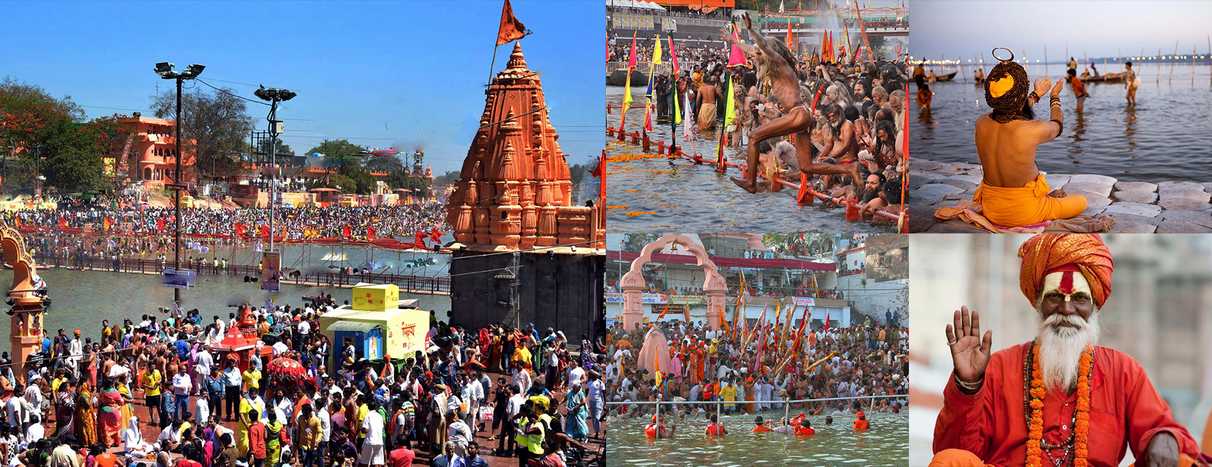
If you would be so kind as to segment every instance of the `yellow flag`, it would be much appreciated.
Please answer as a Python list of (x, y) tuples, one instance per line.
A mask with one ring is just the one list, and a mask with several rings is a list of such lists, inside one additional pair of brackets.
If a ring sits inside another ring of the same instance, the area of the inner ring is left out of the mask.
[(662, 53), (661, 42), (658, 35), (654, 39), (654, 46), (653, 53), (652, 64), (662, 64)]
[(736, 109), (734, 87), (734, 77), (729, 77), (728, 91), (726, 105), (724, 126), (727, 127), (731, 126), (736, 117)]

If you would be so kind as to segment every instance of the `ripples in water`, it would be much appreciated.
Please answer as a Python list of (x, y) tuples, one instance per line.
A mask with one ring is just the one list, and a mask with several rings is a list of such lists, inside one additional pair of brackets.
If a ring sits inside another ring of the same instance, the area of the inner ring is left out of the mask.
[[(908, 459), (908, 419), (905, 414), (869, 413), (872, 428), (866, 433), (854, 433), (851, 428), (853, 420), (851, 415), (834, 415), (834, 425), (824, 426), (824, 416), (809, 417), (817, 433), (813, 437), (803, 439), (778, 433), (752, 434), (753, 415), (724, 415), (721, 420), (731, 433), (723, 438), (708, 438), (703, 434), (708, 422), (702, 418), (680, 422), (674, 439), (650, 440), (643, 435), (643, 428), (649, 418), (611, 419), (607, 442), (607, 465), (643, 466), (648, 465), (699, 465), (722, 466), (745, 465), (905, 465)], [(784, 415), (780, 410), (763, 414), (767, 420), (776, 421)]]
[[(1056, 139), (1038, 147), (1037, 162), (1041, 170), (1052, 173), (1083, 173), (1105, 175), (1122, 180), (1156, 182), (1172, 180), (1207, 182), (1212, 180), (1212, 91), (1209, 76), (1209, 65), (1175, 65), (1172, 80), (1169, 65), (1145, 65), (1139, 71), (1142, 83), (1137, 92), (1137, 104), (1134, 109), (1126, 107), (1123, 84), (1087, 84), (1088, 97), (1082, 115), (1076, 114), (1074, 101), (1068, 85), (1061, 95), (1064, 112), (1064, 133)], [(931, 120), (923, 120), (912, 104), (911, 149), (913, 156), (936, 161), (978, 163), (973, 134), (976, 119), (990, 111), (984, 100), (983, 89), (969, 81), (935, 83)], [(1048, 105), (1046, 100), (1034, 106), (1037, 119), (1047, 118)], [(1050, 69), (1057, 76), (1059, 67)]]

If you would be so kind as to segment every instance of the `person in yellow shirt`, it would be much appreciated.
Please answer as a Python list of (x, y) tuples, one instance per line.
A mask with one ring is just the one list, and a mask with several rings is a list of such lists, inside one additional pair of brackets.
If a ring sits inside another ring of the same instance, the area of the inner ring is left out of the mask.
[(532, 360), (532, 355), (529, 349), (523, 345), (519, 345), (515, 350), (511, 360), (515, 365), (519, 365), (525, 367), (529, 366), (526, 364)]
[(163, 420), (164, 414), (161, 408), (161, 387), (163, 378), (158, 368), (153, 368), (145, 374), (142, 379), (146, 405), (147, 405), (149, 413), (149, 421), (154, 424), (163, 425)]
[(302, 465), (321, 465), (320, 452), (319, 450), (322, 437), (322, 426), (318, 417), (314, 416), (312, 407), (309, 403), (302, 406), (301, 413), (297, 420), (300, 433), (299, 447)]
[[(735, 385), (725, 382), (721, 382), (720, 393), (721, 400), (728, 402), (735, 402), (737, 399), (737, 390)], [(723, 409), (727, 412), (733, 412), (736, 408), (736, 404), (725, 404)]]
[(261, 378), (261, 372), (254, 367), (250, 365), (248, 369), (242, 372), (242, 379), (245, 390), (249, 392), (259, 392), (259, 385)]

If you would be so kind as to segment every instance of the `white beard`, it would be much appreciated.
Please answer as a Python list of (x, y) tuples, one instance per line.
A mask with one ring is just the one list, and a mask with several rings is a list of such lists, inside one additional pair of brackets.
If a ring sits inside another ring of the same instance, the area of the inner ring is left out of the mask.
[[(1099, 337), (1098, 312), (1096, 309), (1087, 321), (1076, 315), (1054, 314), (1040, 323), (1038, 338), (1040, 345), (1040, 354), (1035, 357), (1040, 359), (1042, 375), (1046, 388), (1068, 390), (1073, 387), (1077, 379), (1081, 354), (1088, 345), (1096, 345)], [(1057, 327), (1056, 324), (1066, 321), (1080, 328)]]

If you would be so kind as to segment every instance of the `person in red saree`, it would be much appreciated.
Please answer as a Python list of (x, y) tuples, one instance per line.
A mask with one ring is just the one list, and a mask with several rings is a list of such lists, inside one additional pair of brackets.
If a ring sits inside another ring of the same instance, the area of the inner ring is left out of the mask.
[(1009, 465), (1118, 465), (1130, 447), (1139, 466), (1188, 465), (1201, 459), (1199, 448), (1186, 428), (1177, 423), (1143, 369), (1131, 356), (1111, 348), (1097, 345), (1099, 312), (1110, 295), (1114, 262), (1106, 246), (1098, 235), (1046, 233), (1028, 239), (1021, 247), (1020, 290), (1040, 315), (1039, 334), (1035, 340), (991, 353), (992, 331), (981, 333), (979, 314), (962, 306), (945, 330), (955, 369), (944, 391), (944, 403), (934, 430), (932, 466)]
[(100, 431), (100, 441), (104, 447), (121, 446), (120, 432), (122, 428), (122, 408), (125, 401), (111, 379), (98, 395), (98, 401), (99, 411), (97, 419)]

